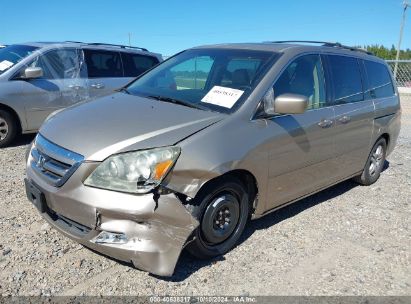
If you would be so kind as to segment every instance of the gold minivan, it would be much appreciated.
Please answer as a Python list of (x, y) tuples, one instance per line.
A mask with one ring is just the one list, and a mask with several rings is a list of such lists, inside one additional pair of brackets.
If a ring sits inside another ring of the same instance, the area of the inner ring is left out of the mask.
[(383, 169), (386, 156), (393, 151), (399, 133), (401, 111), (397, 89), (387, 64), (369, 53), (336, 43), (313, 44), (294, 42), (271, 42), (251, 44), (227, 44), (197, 47), (181, 52), (140, 76), (127, 86), (109, 95), (68, 108), (48, 118), (41, 128), (28, 154), (26, 188), (29, 199), (49, 223), (62, 233), (84, 245), (109, 256), (132, 263), (138, 268), (163, 276), (171, 276), (183, 247), (198, 258), (209, 258), (226, 253), (235, 246), (249, 219), (255, 219), (335, 184), (351, 178), (364, 185), (370, 185), (378, 179)]

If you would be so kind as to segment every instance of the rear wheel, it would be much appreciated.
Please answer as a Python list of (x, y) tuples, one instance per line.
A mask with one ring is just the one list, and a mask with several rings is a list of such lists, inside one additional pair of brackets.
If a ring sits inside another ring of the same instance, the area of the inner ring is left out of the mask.
[(17, 134), (18, 127), (13, 115), (8, 112), (4, 110), (0, 110), (0, 148), (4, 147), (8, 145), (13, 141)]
[(193, 209), (193, 215), (199, 220), (200, 224), (196, 231), (194, 240), (187, 245), (187, 250), (193, 255), (199, 258), (204, 259), (211, 258), (226, 253), (234, 247), (243, 232), (248, 219), (249, 209), (249, 198), (244, 186), (241, 181), (234, 177), (223, 177), (205, 186), (201, 191), (196, 199), (199, 204)]
[(380, 176), (384, 166), (386, 154), (387, 144), (385, 138), (380, 138), (374, 145), (368, 158), (365, 166), (363, 171), (361, 175), (354, 178), (355, 181), (362, 185), (370, 185), (376, 182)]

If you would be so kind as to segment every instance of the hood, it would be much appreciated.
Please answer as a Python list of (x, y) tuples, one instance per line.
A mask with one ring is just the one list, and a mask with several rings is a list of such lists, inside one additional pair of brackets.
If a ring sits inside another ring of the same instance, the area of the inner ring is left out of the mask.
[(209, 126), (223, 119), (225, 115), (209, 111), (205, 111), (174, 104), (121, 93), (114, 94), (68, 108), (60, 112), (46, 121), (40, 129), (40, 133), (51, 142), (84, 156), (87, 161), (101, 161), (113, 154), (128, 151), (172, 145)]

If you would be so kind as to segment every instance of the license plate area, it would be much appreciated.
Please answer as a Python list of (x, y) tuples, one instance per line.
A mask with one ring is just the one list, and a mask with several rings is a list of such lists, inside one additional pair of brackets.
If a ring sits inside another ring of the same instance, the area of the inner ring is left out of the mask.
[(38, 210), (41, 214), (42, 213), (46, 212), (47, 208), (47, 206), (45, 196), (35, 185), (25, 178), (25, 184), (27, 197), (33, 204)]

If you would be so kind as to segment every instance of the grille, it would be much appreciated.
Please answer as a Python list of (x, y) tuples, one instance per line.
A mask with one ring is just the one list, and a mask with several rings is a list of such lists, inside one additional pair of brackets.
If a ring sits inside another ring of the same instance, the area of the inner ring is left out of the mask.
[(54, 186), (59, 187), (63, 185), (76, 170), (84, 160), (83, 156), (63, 148), (45, 139), (42, 135), (38, 134), (35, 140), (35, 142), (31, 150), (31, 168), (43, 179), (48, 183)]

